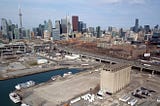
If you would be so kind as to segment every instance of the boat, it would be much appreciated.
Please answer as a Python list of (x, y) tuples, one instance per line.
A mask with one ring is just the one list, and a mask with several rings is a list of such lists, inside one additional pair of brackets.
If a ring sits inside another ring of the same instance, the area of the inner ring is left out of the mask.
[(51, 79), (53, 81), (57, 80), (55, 79), (62, 77), (59, 75), (55, 76), (52, 76)]
[(27, 88), (31, 87), (35, 85), (35, 82), (30, 80), (31, 81), (28, 81), (24, 83), (17, 84), (15, 87), (17, 90), (24, 89), (22, 88)]
[(69, 73), (64, 73), (63, 76), (64, 77), (71, 75), (72, 75), (72, 72), (67, 72)]
[(30, 105), (23, 103), (22, 102), (21, 106), (30, 106)]
[(52, 81), (55, 81), (56, 79), (55, 75), (54, 77), (53, 75), (51, 78)]
[(13, 92), (12, 91), (9, 95), (10, 99), (15, 103), (17, 103), (21, 102), (21, 98), (20, 97), (17, 93)]

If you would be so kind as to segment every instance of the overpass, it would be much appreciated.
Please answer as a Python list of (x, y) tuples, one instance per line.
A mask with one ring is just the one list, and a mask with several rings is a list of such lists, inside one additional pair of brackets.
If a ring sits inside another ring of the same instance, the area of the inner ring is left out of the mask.
[(111, 64), (122, 63), (127, 63), (131, 65), (133, 69), (134, 68), (137, 68), (141, 70), (139, 71), (147, 70), (151, 72), (153, 75), (156, 71), (156, 73), (160, 73), (160, 67), (155, 65), (145, 64), (141, 62), (137, 61), (133, 61), (122, 59), (111, 57), (99, 55), (91, 53), (85, 52), (84, 52), (77, 50), (76, 51), (70, 48), (64, 47), (65, 48), (59, 47), (57, 49), (65, 51), (67, 53), (74, 54), (78, 54), (82, 57), (84, 57), (94, 59), (100, 62), (106, 62)]

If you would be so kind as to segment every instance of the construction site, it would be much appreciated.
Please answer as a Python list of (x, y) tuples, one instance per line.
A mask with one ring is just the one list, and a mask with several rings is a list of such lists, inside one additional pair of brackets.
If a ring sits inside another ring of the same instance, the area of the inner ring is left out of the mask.
[[(122, 89), (117, 92), (112, 94), (104, 92), (102, 94), (100, 91), (101, 88), (100, 85), (101, 76), (100, 73), (102, 69), (100, 68), (101, 69), (90, 70), (83, 72), (78, 73), (67, 77), (60, 77), (58, 78), (54, 81), (43, 83), (31, 88), (22, 90), (23, 91), (17, 92), (23, 97), (22, 102), (29, 104), (29, 105), (38, 106), (42, 105), (43, 106), (128, 106), (128, 102), (134, 99), (136, 100), (135, 106), (159, 106), (158, 97), (160, 96), (160, 92), (159, 90), (160, 88), (158, 80), (159, 80), (159, 76), (155, 75), (153, 76), (147, 73), (139, 73), (135, 70), (131, 70), (131, 76), (130, 83)], [(150, 96), (142, 94), (132, 95), (134, 94), (132, 93), (137, 91), (137, 89), (142, 89), (142, 88), (152, 92), (149, 93)], [(122, 101), (119, 99), (125, 96), (126, 96), (130, 99), (126, 99)]]

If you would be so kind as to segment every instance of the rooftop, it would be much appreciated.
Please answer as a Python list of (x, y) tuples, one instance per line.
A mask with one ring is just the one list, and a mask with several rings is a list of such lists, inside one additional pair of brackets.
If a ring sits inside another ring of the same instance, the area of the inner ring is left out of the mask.
[(117, 63), (119, 64), (114, 64), (105, 66), (103, 69), (107, 71), (112, 71), (113, 72), (118, 71), (125, 68), (130, 67), (130, 65), (126, 63)]

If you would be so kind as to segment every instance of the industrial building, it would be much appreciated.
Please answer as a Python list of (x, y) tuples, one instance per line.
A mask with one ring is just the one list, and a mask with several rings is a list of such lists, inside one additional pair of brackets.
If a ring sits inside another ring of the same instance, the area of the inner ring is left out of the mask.
[(100, 85), (100, 87), (103, 92), (107, 92), (113, 94), (111, 93), (116, 93), (118, 91), (122, 89), (130, 83), (130, 78), (131, 66), (127, 64), (125, 64), (119, 63), (121, 64), (116, 64), (107, 66), (101, 70)]
[(13, 44), (12, 43), (8, 44), (1, 44), (0, 47), (0, 57), (2, 58), (6, 56), (9, 56), (7, 57), (20, 54), (26, 53), (26, 49), (27, 49), (26, 45), (22, 42), (17, 42)]

